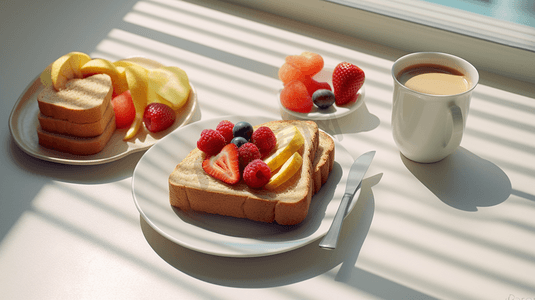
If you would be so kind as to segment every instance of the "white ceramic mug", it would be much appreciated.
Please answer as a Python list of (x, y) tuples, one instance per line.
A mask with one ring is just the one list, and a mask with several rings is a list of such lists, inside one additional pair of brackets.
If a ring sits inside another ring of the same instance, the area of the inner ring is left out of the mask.
[[(406, 55), (400, 58), (393, 64), (392, 73), (394, 83), (392, 121), (392, 130), (394, 139), (401, 153), (410, 160), (423, 163), (430, 163), (439, 161), (454, 152), (456, 148), (460, 145), (466, 123), (472, 92), (479, 80), (479, 75), (475, 67), (465, 60), (449, 54), (433, 52), (420, 52)], [(412, 90), (403, 85), (398, 79), (399, 73), (413, 65), (430, 64), (448, 67), (459, 71), (468, 79), (469, 87), (465, 92), (452, 95), (436, 95), (423, 93)]]

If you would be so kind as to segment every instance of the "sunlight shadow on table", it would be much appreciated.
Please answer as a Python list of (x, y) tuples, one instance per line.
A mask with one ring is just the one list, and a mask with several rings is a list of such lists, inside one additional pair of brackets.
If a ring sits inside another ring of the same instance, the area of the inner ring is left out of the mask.
[(497, 166), (491, 162), (481, 158), (460, 146), (453, 154), (438, 162), (429, 164), (424, 164), (413, 162), (400, 154), (403, 162), (409, 171), (442, 201), (447, 204), (458, 209), (468, 211), (477, 211), (479, 207), (487, 207), (500, 204), (508, 198), (512, 190), (512, 185), (507, 175)]
[(342, 264), (335, 281), (347, 282), (353, 270), (361, 248), (370, 228), (375, 208), (372, 187), (378, 183), (382, 177), (382, 173), (363, 180), (362, 190), (353, 210), (345, 219), (338, 246), (336, 250), (328, 250), (322, 249), (318, 246), (319, 240), (294, 250), (285, 253), (268, 256), (251, 258), (238, 258), (214, 256), (191, 250), (174, 243), (158, 233), (142, 218), (140, 218), (141, 227), (146, 239), (155, 252), (163, 259), (178, 270), (198, 279), (218, 285), (243, 288), (259, 288), (284, 286), (299, 282), (321, 275)]
[(365, 102), (353, 112), (345, 116), (336, 119), (328, 120), (322, 120), (316, 121), (319, 127), (328, 133), (334, 136), (342, 134), (348, 134), (371, 131), (375, 129), (379, 126), (380, 122), (379, 118), (375, 114), (370, 113)]

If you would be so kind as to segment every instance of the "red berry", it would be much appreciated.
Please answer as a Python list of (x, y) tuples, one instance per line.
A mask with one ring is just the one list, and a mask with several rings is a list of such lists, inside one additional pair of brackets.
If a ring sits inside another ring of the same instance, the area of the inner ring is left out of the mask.
[(248, 142), (239, 147), (238, 150), (238, 154), (240, 163), (240, 167), (243, 169), (252, 161), (256, 159), (260, 159), (261, 158), (261, 154), (258, 147), (254, 144), (250, 142)]
[(221, 133), (221, 134), (225, 139), (226, 143), (230, 143), (234, 136), (233, 137), (233, 132), (234, 124), (231, 122), (227, 120), (223, 120), (217, 125), (216, 130)]
[(243, 178), (245, 182), (249, 187), (254, 188), (260, 188), (264, 186), (264, 185), (268, 183), (271, 177), (271, 171), (269, 167), (265, 162), (260, 159), (255, 159), (246, 166), (243, 172)]
[(211, 129), (204, 129), (201, 133), (200, 139), (197, 142), (197, 148), (204, 152), (208, 155), (214, 155), (219, 153), (223, 147), (227, 144), (224, 138), (218, 131)]
[(254, 131), (251, 140), (258, 148), (263, 157), (268, 154), (276, 147), (277, 141), (276, 136), (270, 128), (265, 126), (261, 126)]
[(317, 90), (322, 89), (331, 90), (329, 83), (325, 82), (319, 82), (314, 79), (310, 76), (305, 76), (305, 80), (303, 82), (307, 89), (309, 95), (312, 97), (313, 93)]
[(363, 70), (356, 66), (350, 63), (346, 62), (342, 62), (336, 66), (333, 72), (333, 77), (332, 77), (334, 92), (336, 100), (336, 105), (343, 105), (351, 102), (356, 100), (358, 91), (364, 83), (365, 79), (365, 75)]
[(176, 118), (176, 114), (174, 110), (166, 104), (160, 103), (150, 103), (145, 109), (143, 119), (145, 126), (150, 132), (158, 132), (166, 129), (170, 127), (174, 123)]
[(238, 149), (236, 145), (232, 144), (228, 144), (216, 155), (207, 157), (203, 162), (202, 166), (204, 171), (208, 173), (211, 176), (228, 184), (232, 185), (238, 183), (240, 179), (240, 174), (238, 153)]
[(281, 92), (280, 95), (281, 104), (288, 109), (294, 111), (302, 113), (307, 113), (311, 111), (313, 106), (312, 98), (308, 93), (306, 87), (303, 82), (294, 80), (286, 84), (286, 85)]
[(116, 126), (118, 128), (125, 128), (129, 127), (132, 123), (135, 117), (136, 112), (135, 111), (135, 107), (129, 89), (121, 94), (114, 97), (111, 101), (112, 106), (115, 114)]

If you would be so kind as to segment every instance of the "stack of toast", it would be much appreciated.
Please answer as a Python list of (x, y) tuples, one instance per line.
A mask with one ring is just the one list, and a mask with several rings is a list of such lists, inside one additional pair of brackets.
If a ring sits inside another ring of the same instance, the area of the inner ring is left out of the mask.
[(67, 82), (65, 88), (58, 91), (51, 85), (46, 87), (39, 94), (37, 98), (40, 111), (38, 115), (39, 125), (37, 132), (40, 146), (77, 155), (91, 155), (102, 151), (116, 128), (115, 116), (111, 101), (113, 89), (110, 76), (103, 74), (97, 74), (81, 79), (72, 79)]
[(294, 225), (303, 221), (307, 215), (312, 197), (326, 181), (332, 169), (334, 161), (334, 142), (329, 135), (319, 130), (317, 124), (312, 121), (280, 120), (268, 122), (254, 127), (266, 126), (272, 129), (275, 133), (290, 125), (295, 125), (305, 138), (305, 144), (299, 151), (303, 159), (301, 168), (294, 176), (275, 190), (259, 189), (250, 188), (242, 181), (235, 185), (228, 185), (208, 175), (202, 168), (202, 162), (207, 156), (197, 148), (191, 151), (188, 156), (179, 163), (169, 177), (170, 205), (185, 211), (191, 210), (254, 220), (268, 223), (275, 222), (282, 225)]

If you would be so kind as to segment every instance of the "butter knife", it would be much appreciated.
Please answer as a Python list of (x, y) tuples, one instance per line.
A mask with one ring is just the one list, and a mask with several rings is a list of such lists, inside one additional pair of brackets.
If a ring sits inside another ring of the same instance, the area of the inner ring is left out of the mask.
[(347, 212), (348, 207), (356, 192), (361, 185), (362, 180), (375, 154), (375, 151), (371, 151), (361, 155), (355, 160), (350, 169), (347, 180), (345, 192), (341, 201), (340, 205), (329, 230), (318, 246), (330, 250), (336, 248), (337, 243), (343, 220)]

